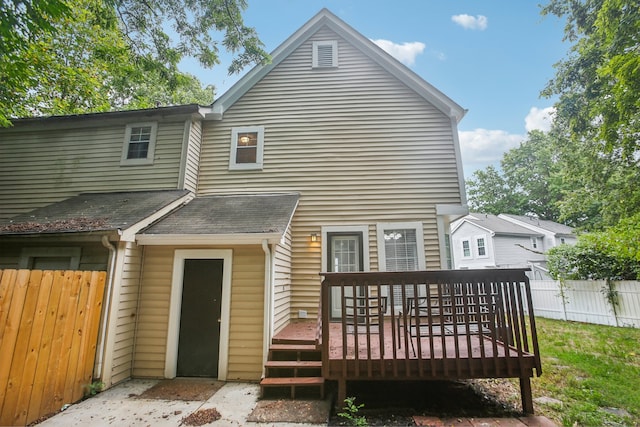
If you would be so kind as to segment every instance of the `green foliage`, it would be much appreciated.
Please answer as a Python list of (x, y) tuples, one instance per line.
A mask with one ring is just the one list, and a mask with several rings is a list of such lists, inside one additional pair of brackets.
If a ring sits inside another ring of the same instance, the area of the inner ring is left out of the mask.
[(517, 147), (512, 149), (505, 153), (501, 162), (502, 174), (491, 165), (484, 171), (476, 171), (471, 180), (466, 181), (471, 211), (494, 214), (502, 213), (523, 215), (528, 214), (534, 214), (542, 219), (558, 221), (559, 217), (558, 201), (561, 197), (561, 182), (559, 178), (559, 167), (555, 149), (556, 143), (552, 136), (539, 131), (533, 131), (528, 134), (528, 138)]
[[(213, 87), (203, 88), (196, 77), (179, 72), (178, 63), (186, 56), (196, 57), (204, 67), (211, 67), (219, 63), (219, 48), (236, 54), (229, 72), (237, 72), (249, 64), (269, 61), (255, 30), (244, 25), (241, 14), (246, 8), (246, 0), (148, 0), (144, 2), (133, 0), (39, 0), (9, 1), (3, 0), (0, 10), (0, 35), (3, 40), (0, 47), (0, 126), (8, 126), (12, 117), (72, 114), (190, 103), (209, 104), (213, 101)], [(166, 31), (169, 26), (175, 36), (173, 41)], [(5, 37), (13, 42), (4, 44)]]
[(356, 397), (347, 397), (344, 401), (345, 405), (342, 411), (337, 414), (343, 418), (351, 425), (360, 427), (364, 427), (368, 426), (366, 418), (358, 415), (359, 410), (364, 407), (364, 404), (357, 405), (355, 402)]
[(85, 396), (86, 397), (90, 397), (94, 396), (103, 391), (105, 385), (103, 382), (99, 381), (94, 381), (90, 384), (86, 385)]
[(543, 15), (551, 14), (566, 18), (565, 39), (573, 43), (568, 57), (556, 64), (556, 75), (542, 93), (547, 96), (559, 95), (556, 119), (563, 129), (567, 129), (575, 140), (596, 140), (605, 142), (606, 152), (620, 152), (625, 159), (634, 159), (640, 148), (638, 137), (640, 130), (640, 104), (637, 100), (640, 92), (640, 52), (638, 48), (640, 29), (640, 0), (551, 0), (542, 10)]
[(575, 246), (562, 245), (551, 249), (548, 253), (548, 265), (551, 275), (556, 278), (580, 280), (585, 279), (628, 280), (640, 280), (640, 212), (603, 231), (580, 235)]

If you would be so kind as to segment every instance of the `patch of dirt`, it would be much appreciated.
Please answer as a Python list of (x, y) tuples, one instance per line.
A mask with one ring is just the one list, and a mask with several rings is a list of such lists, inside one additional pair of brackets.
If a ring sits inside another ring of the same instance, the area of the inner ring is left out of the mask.
[(177, 400), (190, 401), (206, 401), (225, 384), (222, 382), (209, 379), (189, 378), (178, 378), (174, 379), (161, 381), (141, 394), (136, 397), (142, 399)]
[(222, 415), (214, 408), (199, 410), (182, 419), (183, 424), (187, 426), (200, 426), (211, 423), (220, 419)]
[(265, 399), (259, 401), (247, 420), (251, 422), (274, 423), (286, 422), (295, 423), (303, 423), (320, 424), (327, 423), (331, 409), (331, 400), (327, 399), (323, 400), (295, 400), (287, 399), (269, 400)]
[[(520, 392), (511, 382), (500, 380), (466, 380), (464, 381), (447, 381), (403, 382), (399, 381), (379, 382), (352, 382), (348, 384), (347, 395), (355, 397), (355, 405), (365, 404), (357, 412), (357, 416), (364, 416), (369, 426), (415, 426), (413, 416), (447, 418), (505, 418), (522, 416), (519, 406)], [(328, 425), (350, 425), (349, 421), (338, 415), (339, 410), (333, 412)]]

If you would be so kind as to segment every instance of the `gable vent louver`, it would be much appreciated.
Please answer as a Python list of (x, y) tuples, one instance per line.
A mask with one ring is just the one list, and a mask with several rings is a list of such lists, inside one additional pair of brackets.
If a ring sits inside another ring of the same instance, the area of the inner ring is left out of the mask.
[(313, 68), (332, 68), (337, 67), (337, 41), (324, 41), (322, 42), (313, 42)]

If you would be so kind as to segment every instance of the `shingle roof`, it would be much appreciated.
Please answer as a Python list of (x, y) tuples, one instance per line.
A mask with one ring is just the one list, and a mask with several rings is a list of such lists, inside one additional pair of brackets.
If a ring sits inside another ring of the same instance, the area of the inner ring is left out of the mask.
[(551, 232), (562, 235), (569, 235), (574, 234), (574, 229), (568, 226), (548, 220), (543, 220), (536, 218), (528, 216), (515, 215), (509, 214), (503, 214), (504, 216), (512, 218), (521, 222), (536, 226)]
[(151, 191), (116, 192), (110, 193), (84, 193), (50, 205), (0, 221), (0, 234), (6, 235), (13, 234), (67, 233), (76, 232), (103, 231), (126, 229), (143, 220), (181, 198), (189, 194), (188, 190), (157, 190)]
[(502, 219), (495, 215), (480, 213), (471, 213), (464, 218), (464, 219), (478, 226), (483, 227), (498, 234), (521, 235), (525, 235), (529, 236), (536, 235), (541, 235), (541, 234), (503, 219)]
[(209, 235), (224, 234), (285, 233), (299, 200), (299, 194), (254, 194), (246, 195), (205, 196), (195, 198), (190, 202), (152, 225), (143, 232), (144, 235), (195, 234)]

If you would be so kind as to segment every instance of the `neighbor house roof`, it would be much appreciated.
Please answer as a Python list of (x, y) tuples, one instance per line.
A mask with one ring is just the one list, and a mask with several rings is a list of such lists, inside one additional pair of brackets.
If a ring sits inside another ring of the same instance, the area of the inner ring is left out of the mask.
[(160, 220), (138, 235), (138, 242), (142, 244), (163, 244), (169, 241), (182, 243), (186, 241), (194, 243), (226, 240), (238, 243), (259, 242), (266, 239), (273, 243), (279, 242), (286, 231), (297, 206), (299, 196), (296, 192), (285, 194), (259, 194), (206, 196), (198, 197)]
[(401, 63), (375, 44), (325, 8), (313, 17), (272, 52), (272, 60), (269, 64), (256, 66), (218, 99), (213, 102), (213, 112), (205, 117), (213, 119), (221, 119), (226, 110), (230, 107), (280, 63), (321, 28), (326, 26), (349, 42), (374, 61), (448, 116), (455, 117), (456, 122), (460, 121), (467, 111), (443, 93)]
[(142, 191), (99, 193), (84, 193), (44, 207), (0, 221), (0, 235), (16, 235), (116, 231), (122, 233), (133, 228), (137, 231), (191, 198), (191, 193), (186, 190), (155, 190), (153, 191)]
[(510, 218), (514, 220), (518, 221), (524, 225), (529, 225), (534, 227), (538, 227), (553, 233), (557, 235), (573, 235), (575, 230), (571, 227), (553, 221), (547, 220), (542, 220), (538, 218), (527, 216), (507, 214), (502, 214), (499, 216)]
[(512, 235), (542, 236), (542, 234), (522, 226), (520, 226), (491, 214), (477, 213), (472, 213), (461, 219), (456, 228), (458, 228), (464, 221), (475, 225), (495, 234)]

